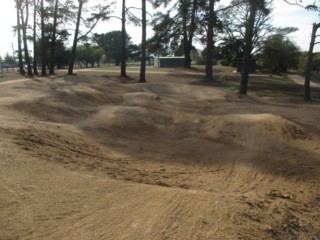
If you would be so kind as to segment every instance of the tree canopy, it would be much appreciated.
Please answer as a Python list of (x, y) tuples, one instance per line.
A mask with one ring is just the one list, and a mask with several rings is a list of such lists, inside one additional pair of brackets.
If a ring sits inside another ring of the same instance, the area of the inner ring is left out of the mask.
[[(105, 58), (105, 61), (109, 63), (112, 62), (116, 65), (119, 66), (121, 62), (121, 39), (122, 35), (121, 31), (111, 31), (111, 32), (100, 34), (94, 34), (93, 36), (93, 40), (99, 47), (103, 49), (104, 54)], [(127, 51), (126, 56), (129, 58), (133, 59), (138, 60), (138, 59), (140, 55), (140, 48), (136, 45), (132, 43), (131, 38), (127, 33), (126, 35), (126, 47)]]
[(287, 72), (288, 68), (297, 68), (299, 60), (300, 49), (291, 41), (286, 37), (280, 34), (275, 34), (268, 37), (264, 42), (263, 49), (261, 55), (261, 60), (264, 67), (270, 70), (275, 73), (283, 72)]

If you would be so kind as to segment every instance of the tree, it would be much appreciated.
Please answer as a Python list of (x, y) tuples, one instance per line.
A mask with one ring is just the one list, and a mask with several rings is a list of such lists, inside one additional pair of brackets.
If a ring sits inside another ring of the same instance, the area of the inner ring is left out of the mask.
[(167, 7), (171, 2), (172, 6), (166, 13), (159, 12), (155, 14), (154, 19), (152, 23), (155, 34), (148, 42), (150, 51), (162, 53), (169, 55), (179, 52), (179, 50), (183, 49), (183, 54), (185, 57), (185, 68), (191, 68), (191, 52), (193, 49), (193, 41), (197, 32), (201, 33), (200, 24), (203, 20), (203, 16), (202, 11), (204, 10), (206, 1), (202, 0), (179, 0), (173, 1), (169, 0), (167, 1), (153, 1), (153, 5), (155, 8), (161, 6)]
[[(221, 18), (224, 33), (222, 39), (222, 46), (231, 42), (235, 42), (238, 40), (242, 42), (241, 48), (243, 52), (244, 44), (244, 39), (247, 21), (248, 19), (248, 14), (250, 10), (250, 5), (248, 1), (243, 1), (237, 0), (232, 2), (232, 5), (218, 11), (220, 20)], [(255, 53), (260, 51), (264, 41), (267, 37), (277, 32), (279, 29), (272, 26), (271, 22), (272, 18), (270, 14), (267, 14), (263, 11), (257, 11), (254, 21), (253, 29), (252, 50), (253, 56)], [(266, 0), (265, 5), (271, 12), (272, 6), (272, 0)]]
[[(139, 46), (133, 43), (132, 42), (130, 37), (127, 37), (129, 38), (125, 41), (129, 41), (126, 48), (127, 52), (126, 54), (127, 58), (134, 62), (141, 61), (142, 53), (142, 49), (141, 45)], [(146, 54), (147, 56), (147, 53)]]
[(122, 16), (121, 21), (122, 25), (121, 36), (121, 75), (122, 77), (126, 77), (127, 76), (126, 73), (126, 27), (125, 29), (126, 23), (126, 1), (124, 0), (122, 2)]
[[(92, 31), (97, 25), (99, 21), (104, 21), (108, 19), (109, 19), (110, 10), (109, 10), (111, 5), (103, 5), (103, 6), (100, 4), (96, 5), (91, 8), (91, 16), (85, 19), (82, 17), (83, 13), (83, 9), (85, 4), (88, 3), (88, 0), (78, 0), (78, 4), (76, 18), (76, 23), (74, 37), (72, 46), (71, 57), (68, 70), (68, 75), (72, 75), (73, 73), (74, 64), (76, 56), (77, 45), (79, 41), (86, 38)], [(87, 26), (87, 30), (84, 34), (80, 34), (80, 24), (82, 19), (84, 19), (84, 25)]]
[(296, 68), (298, 64), (299, 60), (299, 48), (285, 36), (280, 34), (275, 34), (268, 37), (264, 43), (261, 55), (261, 59), (265, 68), (271, 69), (274, 73), (281, 72), (287, 72), (287, 68)]
[(20, 15), (20, 10), (19, 10), (21, 7), (21, 2), (20, 0), (16, 0), (16, 6), (17, 24), (16, 29), (17, 33), (18, 51), (18, 52), (19, 70), (20, 74), (25, 74), (24, 68), (23, 67), (22, 52), (22, 48), (21, 41), (22, 43), (21, 32)]
[(57, 0), (55, 0), (53, 23), (52, 32), (51, 46), (50, 57), (50, 65), (49, 74), (54, 74), (55, 60), (55, 56), (56, 38), (57, 25), (58, 13), (58, 5), (59, 1)]
[[(308, 54), (308, 58), (307, 65), (305, 73), (305, 81), (304, 86), (305, 90), (304, 99), (305, 101), (309, 101), (311, 100), (310, 87), (310, 81), (312, 68), (313, 58), (313, 50), (315, 45), (320, 43), (318, 42), (316, 42), (317, 36), (318, 38), (317, 32), (320, 27), (320, 23), (314, 23), (312, 29), (311, 39), (310, 41)], [(307, 10), (311, 10), (320, 12), (320, 7), (316, 5), (312, 4), (314, 5), (308, 5), (305, 7)]]
[(25, 60), (27, 67), (27, 73), (29, 76), (33, 75), (31, 66), (30, 61), (29, 53), (28, 49), (27, 36), (28, 23), (29, 15), (29, 0), (25, 0), (25, 2), (22, 1), (24, 0), (20, 0), (19, 8), (19, 12), (20, 16), (22, 33), (23, 37), (24, 53)]
[[(69, 34), (68, 30), (62, 27), (69, 22), (73, 13), (72, 10), (74, 6), (72, 1), (68, 0), (63, 1), (61, 0), (33, 0), (34, 10), (33, 42), (34, 48), (34, 70), (37, 71), (37, 62), (41, 60), (42, 70), (41, 72), (44, 77), (47, 73), (47, 68), (49, 68), (49, 74), (54, 74), (54, 67), (58, 64), (56, 56), (57, 48), (61, 50), (61, 42), (67, 42)], [(40, 25), (40, 30), (41, 34), (38, 38), (37, 26)], [(37, 23), (37, 21), (39, 15), (39, 19)]]
[(63, 67), (68, 66), (69, 61), (70, 63), (71, 54), (71, 50), (67, 49), (66, 48), (66, 47), (63, 40), (59, 39), (58, 41), (57, 39), (55, 50), (55, 65), (56, 65), (58, 69), (65, 68)]
[[(122, 32), (120, 31), (113, 31), (103, 34), (94, 34), (93, 36), (93, 40), (97, 45), (103, 49), (105, 57), (107, 62), (114, 62), (115, 66), (120, 66), (122, 55), (122, 50), (121, 52), (122, 45), (121, 41), (122, 37)], [(136, 58), (136, 55), (141, 55), (139, 54), (141, 53), (136, 51), (140, 48), (138, 47), (132, 43), (130, 36), (126, 34), (126, 45), (125, 47), (126, 51), (125, 55), (129, 57)]]
[(320, 23), (314, 23), (312, 29), (311, 39), (310, 41), (308, 55), (307, 65), (305, 73), (305, 81), (304, 85), (305, 89), (304, 98), (305, 101), (309, 101), (311, 100), (310, 87), (310, 82), (311, 74), (313, 59), (313, 49), (317, 42), (316, 43), (317, 32), (320, 27)]
[(140, 77), (139, 82), (146, 82), (145, 74), (146, 68), (146, 26), (147, 22), (146, 15), (146, 0), (142, 0), (142, 34), (141, 53), (141, 60)]
[(95, 63), (97, 63), (98, 65), (102, 57), (102, 50), (100, 47), (94, 46), (88, 43), (84, 44), (77, 47), (77, 61), (80, 63), (84, 63), (85, 67), (89, 68), (89, 64), (93, 68)]
[(37, 40), (37, 14), (38, 0), (33, 0), (33, 9), (34, 7), (33, 16), (33, 55), (33, 70), (35, 75), (38, 75), (37, 62), (37, 48), (36, 44)]
[(11, 57), (8, 53), (5, 55), (4, 62), (7, 64), (13, 66), (15, 66), (15, 59), (12, 55)]
[(170, 13), (156, 13), (153, 18), (154, 18), (152, 22), (154, 34), (148, 41), (147, 44), (148, 52), (153, 53), (155, 53), (159, 55), (173, 55), (176, 50), (174, 42), (176, 41), (176, 36), (175, 38), (176, 31), (171, 27), (174, 23), (175, 19), (171, 18)]
[(221, 64), (225, 66), (231, 66), (235, 67), (236, 66), (236, 62), (235, 59), (240, 58), (242, 57), (243, 51), (243, 39), (235, 39), (231, 38), (229, 39), (224, 39), (222, 43), (220, 45), (219, 44), (222, 58)]
[(248, 84), (249, 76), (249, 66), (251, 57), (251, 53), (253, 49), (254, 26), (257, 13), (259, 11), (263, 12), (265, 14), (269, 14), (270, 11), (266, 8), (266, 4), (265, 0), (248, 0), (249, 8), (248, 18), (246, 24), (245, 32), (244, 37), (243, 60), (243, 65), (241, 75), (240, 89), (238, 93), (246, 95), (247, 93)]
[(40, 5), (40, 10), (41, 28), (41, 44), (40, 42), (41, 48), (41, 74), (42, 76), (46, 76), (46, 61), (47, 57), (46, 50), (45, 30), (45, 25), (44, 21), (45, 17), (44, 0), (41, 0)]
[(214, 8), (215, 0), (209, 0), (208, 17), (207, 37), (207, 44), (206, 48), (207, 48), (206, 67), (206, 72), (205, 81), (206, 81), (210, 82), (214, 80), (213, 77), (213, 55), (212, 57), (213, 51), (213, 44), (214, 46), (213, 37), (213, 29), (215, 25), (215, 17)]
[[(317, 32), (320, 27), (320, 23), (319, 22), (313, 24), (310, 42), (309, 47), (307, 63), (305, 74), (305, 78), (304, 89), (305, 87), (304, 99), (305, 101), (309, 101), (311, 100), (310, 87), (310, 82), (312, 67), (314, 53), (313, 53), (315, 45), (320, 43), (320, 42), (316, 42), (317, 36), (318, 38)], [(293, 5), (297, 5), (309, 11), (315, 11), (319, 13), (320, 13), (320, 7), (319, 2), (313, 1), (292, 0), (283, 0), (289, 4)]]
[(71, 57), (68, 70), (68, 74), (71, 75), (73, 74), (73, 71), (76, 54), (77, 46), (78, 41), (79, 41), (78, 37), (79, 33), (80, 23), (82, 11), (83, 5), (84, 4), (86, 0), (78, 0), (78, 4), (79, 2), (77, 17), (75, 30), (73, 43), (72, 46)]
[[(221, 20), (223, 32), (221, 35), (221, 39), (219, 39), (219, 44), (222, 48), (223, 56), (222, 65), (235, 66), (236, 61), (234, 60), (237, 58), (241, 58), (243, 54), (244, 44), (244, 38), (249, 9), (250, 6), (247, 1), (241, 1), (232, 1), (229, 6), (218, 9), (217, 12), (219, 19)], [(252, 44), (252, 50), (251, 55), (255, 55), (255, 54), (260, 52), (264, 41), (270, 35), (277, 33), (280, 29), (273, 27), (271, 23), (271, 16), (261, 11), (257, 11), (254, 23), (253, 37)], [(267, 7), (271, 9), (271, 3), (273, 3), (269, 0), (265, 2)]]
[(185, 67), (190, 69), (192, 60), (191, 57), (191, 52), (194, 48), (193, 45), (193, 41), (197, 30), (200, 25), (199, 25), (202, 20), (200, 12), (202, 11), (205, 6), (205, 1), (201, 0), (180, 0), (179, 2), (178, 9), (180, 18), (181, 16), (182, 38), (182, 42), (185, 59)]

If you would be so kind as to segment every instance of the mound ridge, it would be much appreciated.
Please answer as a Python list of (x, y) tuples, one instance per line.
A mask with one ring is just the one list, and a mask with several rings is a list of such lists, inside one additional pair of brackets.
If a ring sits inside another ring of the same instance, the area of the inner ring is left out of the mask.
[(275, 137), (278, 137), (286, 140), (299, 139), (304, 139), (308, 138), (308, 131), (303, 127), (289, 120), (283, 118), (279, 116), (273, 116), (273, 117), (263, 122), (263, 125), (267, 131), (271, 132)]
[(208, 137), (216, 141), (223, 141), (232, 142), (246, 146), (251, 146), (256, 144), (265, 142), (265, 144), (272, 143), (278, 144), (278, 141), (288, 141), (300, 139), (306, 139), (308, 136), (307, 130), (302, 126), (278, 115), (270, 114), (258, 114), (230, 114), (217, 116), (213, 116), (205, 125), (204, 132)]
[[(0, 85), (0, 89), (12, 92), (12, 96), (4, 93), (0, 116), (0, 149), (1, 171), (0, 198), (4, 218), (0, 223), (6, 230), (0, 236), (6, 238), (12, 234), (18, 238), (41, 236), (76, 239), (80, 236), (96, 237), (102, 239), (192, 239), (196, 237), (203, 239), (258, 239), (304, 239), (311, 239), (320, 233), (319, 217), (319, 187), (320, 165), (319, 130), (316, 118), (310, 117), (319, 106), (282, 106), (260, 101), (256, 97), (241, 98), (227, 90), (208, 85), (195, 85), (184, 80), (175, 83), (154, 81), (146, 84), (134, 83), (119, 83), (95, 76), (76, 80), (77, 76), (73, 76), (71, 80), (59, 79), (55, 82), (44, 78), (37, 81), (24, 81), (20, 83)], [(301, 116), (309, 116), (307, 125)]]
[[(123, 164), (110, 168), (119, 174), (108, 172), (112, 176), (142, 183), (154, 184), (212, 191), (217, 188), (223, 188), (227, 187), (232, 191), (241, 188), (247, 189), (258, 184), (268, 185), (273, 179), (273, 175), (280, 175), (308, 179), (305, 171), (298, 173), (295, 165), (301, 166), (298, 156), (291, 160), (295, 147), (295, 141), (307, 139), (307, 130), (298, 124), (276, 114), (258, 113), (230, 113), (228, 109), (211, 107), (228, 101), (230, 106), (240, 104), (239, 102), (231, 102), (227, 95), (222, 90), (214, 97), (208, 95), (208, 87), (196, 86), (196, 90), (192, 92), (192, 86), (162, 83), (156, 92), (157, 84), (141, 85), (141, 84), (125, 86), (113, 83), (110, 91), (103, 85), (104, 92), (99, 90), (99, 86), (91, 87), (77, 85), (64, 91), (58, 90), (51, 93), (51, 97), (38, 99), (32, 101), (15, 103), (14, 109), (27, 112), (32, 115), (46, 121), (72, 124), (81, 130), (80, 141), (86, 143), (89, 135), (90, 146), (95, 142), (104, 150), (98, 154), (100, 159), (105, 159), (96, 164), (92, 158), (86, 157), (75, 166), (92, 165), (95, 171), (105, 171), (111, 160), (102, 156), (104, 152), (125, 160), (131, 170), (121, 171)], [(70, 166), (78, 162), (74, 148), (64, 148), (46, 141), (53, 135), (38, 132), (40, 143), (45, 143), (45, 153), (50, 152), (60, 160), (62, 155), (68, 156)], [(27, 145), (30, 139), (33, 146), (32, 151), (38, 152), (42, 156), (43, 149), (35, 147), (37, 143), (30, 138), (21, 138), (22, 145)], [(189, 174), (195, 177), (192, 184), (183, 177), (186, 173), (185, 168)], [(145, 165), (150, 165), (153, 171), (145, 173)], [(199, 175), (201, 166), (205, 166), (207, 170)], [(209, 185), (201, 180), (210, 177)], [(155, 100), (154, 96), (161, 93), (162, 98)], [(289, 157), (283, 155), (283, 149), (287, 149), (286, 153)], [(205, 93), (200, 98), (201, 88)], [(65, 139), (69, 143), (75, 141), (71, 139)], [(165, 168), (165, 172), (159, 171)], [(167, 165), (170, 170), (163, 166)]]

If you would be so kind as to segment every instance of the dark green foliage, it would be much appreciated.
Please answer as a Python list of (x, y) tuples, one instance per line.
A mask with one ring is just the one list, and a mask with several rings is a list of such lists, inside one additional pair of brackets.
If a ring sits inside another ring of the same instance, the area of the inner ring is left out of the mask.
[(148, 48), (149, 52), (164, 55), (185, 55), (185, 67), (189, 68), (191, 64), (191, 52), (193, 48), (193, 41), (196, 35), (200, 33), (204, 34), (203, 22), (207, 21), (207, 17), (205, 14), (206, 1), (202, 0), (177, 0), (175, 1), (152, 1), (154, 7), (162, 6), (167, 7), (170, 3), (170, 7), (167, 12), (159, 12), (155, 14), (152, 23), (154, 34), (152, 38), (148, 40)]
[[(305, 71), (305, 70), (307, 66), (308, 56), (308, 52), (302, 52), (299, 57), (299, 71)], [(311, 69), (311, 71), (315, 71), (319, 72), (320, 68), (320, 53), (314, 53), (313, 58)]]
[[(94, 34), (93, 39), (93, 40), (97, 45), (103, 49), (105, 57), (105, 61), (109, 63), (112, 62), (116, 65), (119, 66), (121, 61), (121, 31), (113, 31), (103, 34)], [(136, 59), (139, 57), (140, 53), (140, 48), (132, 43), (131, 39), (128, 34), (126, 37), (126, 41), (127, 47), (126, 45), (127, 52), (126, 56), (127, 56), (132, 59)]]
[[(222, 42), (221, 46), (230, 47), (233, 52), (234, 50), (236, 55), (244, 50), (244, 40), (247, 23), (250, 10), (250, 5), (248, 1), (241, 1), (233, 1), (234, 6), (227, 8), (223, 11), (219, 11), (218, 15), (222, 22), (223, 28), (223, 33)], [(271, 21), (272, 17), (268, 14), (270, 10), (265, 9), (267, 8), (271, 8), (270, 1), (254, 1), (259, 5), (255, 6), (256, 10), (253, 25), (253, 34), (252, 41), (251, 54), (253, 54), (260, 51), (262, 46), (263, 41), (267, 38), (267, 36), (274, 33), (278, 31), (285, 31), (290, 28), (278, 29), (272, 26)], [(257, 8), (263, 3), (267, 6), (262, 6), (262, 9)]]
[[(180, 42), (180, 35), (181, 35), (174, 25), (175, 23), (175, 19), (170, 16), (170, 13), (161, 13), (159, 12), (155, 14), (153, 22), (153, 27), (154, 33), (153, 37), (149, 39), (147, 44), (148, 46), (148, 51), (151, 53), (156, 53), (162, 55), (173, 55), (176, 50), (177, 46)], [(179, 43), (176, 42), (178, 41)]]
[(4, 59), (4, 63), (14, 66), (15, 66), (16, 62), (15, 63), (15, 58), (12, 56), (11, 56), (7, 53)]
[[(212, 64), (214, 65), (218, 64), (218, 62), (222, 60), (224, 56), (222, 54), (222, 48), (219, 46), (215, 46), (212, 50)], [(204, 61), (202, 64), (205, 64), (205, 59), (206, 59), (207, 55), (207, 48), (204, 48), (201, 52), (201, 58), (198, 60), (203, 61)]]
[(265, 41), (261, 56), (261, 59), (263, 67), (268, 69), (274, 72), (286, 72), (290, 68), (297, 68), (299, 61), (299, 56), (300, 52), (298, 47), (292, 42), (284, 36), (279, 34), (275, 34), (267, 38), (267, 40)]
[(235, 67), (236, 65), (236, 59), (242, 57), (243, 39), (231, 38), (229, 39), (224, 39), (224, 42), (220, 44), (220, 53), (222, 58), (221, 60), (221, 64), (225, 66), (231, 66)]
[(93, 46), (91, 45), (87, 43), (88, 44), (84, 44), (77, 47), (77, 60), (81, 65), (81, 63), (85, 65), (86, 67), (90, 67), (88, 66), (94, 67), (95, 63), (98, 64), (99, 64), (102, 58), (103, 53), (103, 49), (99, 48), (101, 47)]

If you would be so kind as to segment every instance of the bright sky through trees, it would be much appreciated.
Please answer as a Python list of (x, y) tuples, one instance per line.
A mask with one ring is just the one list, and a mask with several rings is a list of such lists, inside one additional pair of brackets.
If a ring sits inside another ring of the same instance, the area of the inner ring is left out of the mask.
[[(309, 12), (299, 7), (286, 4), (283, 0), (274, 0), (274, 6), (275, 8), (272, 14), (273, 16), (273, 24), (278, 27), (298, 27), (299, 31), (290, 35), (292, 40), (303, 50), (308, 50), (312, 28), (312, 23), (320, 21), (319, 13)], [(12, 27), (16, 22), (16, 14), (13, 0), (2, 0), (0, 4), (0, 28), (1, 32), (0, 43), (0, 55), (2, 57), (8, 53), (12, 56), (12, 43), (15, 51), (17, 49), (16, 38), (13, 33)], [(121, 30), (121, 23), (119, 19), (113, 18), (109, 21), (101, 23), (94, 32), (103, 33), (115, 30)], [(140, 43), (141, 35), (141, 31), (140, 27), (137, 27), (130, 23), (127, 27), (128, 34), (132, 37), (133, 42), (137, 44)], [(128, 0), (128, 6), (141, 7), (141, 0)], [(121, 1), (118, 0), (119, 4), (116, 5), (115, 15), (120, 17)], [(231, 0), (222, 0), (217, 4), (227, 5)], [(147, 35), (148, 38), (152, 34), (150, 28), (149, 29)], [(139, 17), (140, 13), (138, 10), (134, 10)], [(319, 46), (316, 51), (320, 50)], [(149, 6), (149, 11), (152, 10)]]

